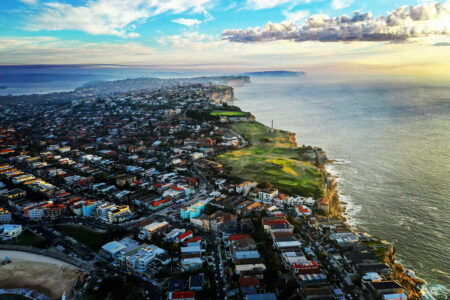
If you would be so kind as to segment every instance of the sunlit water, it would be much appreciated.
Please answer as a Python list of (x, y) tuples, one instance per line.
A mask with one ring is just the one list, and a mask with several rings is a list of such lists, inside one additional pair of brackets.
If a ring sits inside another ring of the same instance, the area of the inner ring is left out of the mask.
[(351, 224), (363, 231), (395, 243), (398, 259), (419, 276), (427, 281), (432, 292), (446, 298), (445, 287), (450, 288), (450, 98), (450, 87), (401, 83), (329, 83), (312, 80), (307, 77), (296, 78), (252, 78), (252, 84), (236, 89), (237, 105), (246, 111), (252, 112), (258, 120), (269, 125), (272, 119), (276, 128), (285, 129), (297, 133), (298, 144), (321, 146), (331, 159), (337, 160), (327, 168), (339, 177), (339, 186), (342, 201), (346, 202)]

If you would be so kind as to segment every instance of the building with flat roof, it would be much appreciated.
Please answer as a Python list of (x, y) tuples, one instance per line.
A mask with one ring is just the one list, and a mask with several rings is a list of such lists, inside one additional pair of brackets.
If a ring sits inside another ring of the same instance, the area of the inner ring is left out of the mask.
[(22, 233), (22, 229), (23, 230), (21, 225), (7, 224), (3, 224), (5, 225), (0, 225), (0, 239), (6, 240), (9, 239), (14, 238), (18, 236)]
[(0, 223), (7, 223), (11, 221), (12, 219), (11, 214), (8, 210), (4, 208), (0, 208)]
[(101, 251), (103, 255), (104, 253), (106, 257), (110, 258), (114, 258), (120, 251), (125, 249), (127, 246), (121, 243), (116, 241), (112, 241), (102, 246)]

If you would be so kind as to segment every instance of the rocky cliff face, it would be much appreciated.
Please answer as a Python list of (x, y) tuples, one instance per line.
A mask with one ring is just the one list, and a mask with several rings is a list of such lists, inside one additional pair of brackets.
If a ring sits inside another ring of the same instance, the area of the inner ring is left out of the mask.
[(210, 97), (212, 100), (218, 103), (227, 102), (233, 101), (235, 99), (234, 94), (234, 90), (232, 87), (228, 86), (218, 86), (212, 88), (205, 91), (206, 96)]
[(393, 279), (397, 281), (404, 289), (408, 291), (408, 299), (412, 299), (417, 300), (422, 299), (421, 294), (422, 296), (421, 287), (424, 283), (424, 281), (411, 275), (405, 268), (403, 265), (396, 263), (396, 259), (394, 247), (393, 246), (385, 253), (385, 262), (392, 268), (393, 272)]

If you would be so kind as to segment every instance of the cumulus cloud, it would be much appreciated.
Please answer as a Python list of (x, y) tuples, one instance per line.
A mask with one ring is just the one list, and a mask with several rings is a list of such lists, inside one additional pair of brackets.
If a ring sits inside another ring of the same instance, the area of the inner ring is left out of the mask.
[(274, 7), (282, 5), (288, 5), (291, 7), (293, 7), (301, 3), (308, 3), (312, 0), (247, 0), (245, 5), (247, 9), (257, 10), (274, 8)]
[(332, 18), (327, 15), (314, 15), (308, 18), (301, 27), (293, 22), (286, 21), (279, 23), (268, 23), (262, 27), (257, 27), (245, 29), (226, 29), (222, 34), (224, 38), (234, 42), (261, 42), (279, 40), (312, 41), (403, 41), (415, 37), (422, 37), (430, 35), (450, 35), (450, 0), (445, 3), (426, 3), (415, 6), (403, 6), (394, 10), (387, 15), (376, 18), (370, 13), (355, 12), (351, 17), (344, 15)]
[(172, 22), (187, 26), (189, 27), (203, 23), (202, 22), (202, 21), (198, 19), (180, 18), (172, 20)]
[(172, 13), (176, 14), (188, 11), (200, 13), (206, 13), (205, 6), (213, 0), (88, 0), (85, 5), (78, 6), (74, 6), (70, 4), (54, 2), (45, 3), (38, 15), (30, 18), (27, 29), (36, 31), (39, 30), (62, 30), (69, 29), (80, 30), (95, 35), (113, 35), (121, 37), (134, 37), (139, 36), (135, 33), (131, 32), (134, 28), (134, 23), (148, 19), (150, 17), (166, 13)]

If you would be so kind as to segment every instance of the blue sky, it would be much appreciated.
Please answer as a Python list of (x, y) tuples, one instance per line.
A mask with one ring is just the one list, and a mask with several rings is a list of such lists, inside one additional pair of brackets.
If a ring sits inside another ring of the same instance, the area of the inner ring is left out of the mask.
[[(435, 61), (424, 61), (424, 54), (435, 53), (438, 59), (445, 59), (450, 28), (450, 1), (431, 1), (379, 0), (375, 1), (339, 0), (251, 0), (231, 1), (209, 0), (1, 0), (0, 5), (0, 64), (41, 64), (102, 63), (137, 64), (202, 68), (206, 65), (217, 66), (273, 69), (294, 64), (310, 66), (327, 63), (331, 65), (346, 64), (366, 64), (374, 58), (395, 62), (395, 57), (383, 58), (386, 53), (417, 56), (417, 63), (439, 64)], [(445, 47), (435, 47), (436, 43)], [(273, 56), (281, 57), (274, 61)]]

